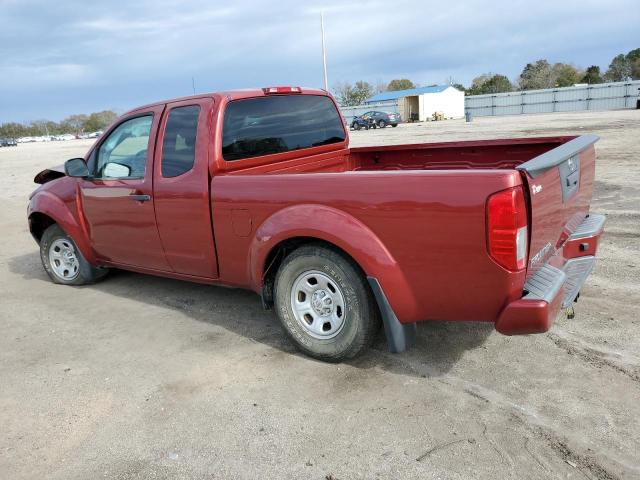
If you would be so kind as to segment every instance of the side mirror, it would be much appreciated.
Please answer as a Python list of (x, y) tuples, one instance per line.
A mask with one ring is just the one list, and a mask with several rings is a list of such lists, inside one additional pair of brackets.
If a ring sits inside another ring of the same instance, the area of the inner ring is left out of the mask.
[(64, 165), (65, 174), (70, 177), (76, 177), (85, 178), (90, 176), (89, 171), (87, 166), (82, 158), (72, 158), (74, 159), (67, 160)]
[(129, 177), (131, 173), (131, 169), (129, 166), (118, 163), (112, 162), (108, 162), (104, 167), (102, 171), (102, 176), (109, 178), (120, 178)]

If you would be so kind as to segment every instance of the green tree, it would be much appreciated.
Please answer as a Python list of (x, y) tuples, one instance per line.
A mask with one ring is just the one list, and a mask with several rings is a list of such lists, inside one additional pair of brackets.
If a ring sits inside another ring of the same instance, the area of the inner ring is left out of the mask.
[(630, 75), (633, 80), (640, 80), (640, 48), (632, 50), (626, 55), (626, 57), (630, 65), (630, 71), (631, 69)]
[(338, 102), (341, 106), (355, 106), (360, 105), (368, 98), (372, 96), (374, 91), (372, 86), (368, 82), (360, 80), (353, 85), (346, 83), (340, 83), (334, 86), (333, 90), (336, 95)]
[(76, 114), (68, 117), (64, 119), (61, 123), (61, 127), (64, 132), (68, 133), (79, 134), (83, 132), (85, 124), (88, 120), (88, 116), (84, 114)]
[(554, 79), (552, 75), (552, 68), (547, 60), (541, 59), (533, 63), (529, 63), (525, 66), (518, 79), (518, 83), (521, 90), (527, 90), (551, 88), (555, 86)]
[(571, 86), (578, 83), (584, 72), (582, 72), (572, 65), (564, 63), (555, 63), (551, 69), (551, 74), (554, 86), (563, 87)]
[(580, 81), (582, 83), (592, 84), (596, 84), (603, 83), (602, 75), (601, 74), (600, 67), (596, 65), (591, 65), (593, 66), (588, 67), (585, 72)]
[(416, 88), (415, 84), (408, 79), (392, 79), (387, 86), (387, 91), (395, 91), (411, 89)]
[(628, 56), (623, 54), (619, 54), (613, 58), (604, 76), (605, 80), (612, 82), (617, 82), (624, 81), (628, 80), (631, 76), (632, 71), (630, 62)]
[(509, 92), (513, 90), (513, 86), (507, 77), (500, 74), (487, 73), (479, 76), (474, 79), (471, 86), (467, 91), (467, 95), (476, 95)]
[(17, 138), (25, 136), (33, 136), (56, 135), (67, 133), (78, 134), (84, 132), (90, 132), (104, 129), (114, 121), (117, 117), (116, 113), (109, 110), (99, 112), (95, 112), (88, 115), (82, 114), (72, 115), (60, 122), (56, 122), (44, 119), (31, 121), (27, 124), (23, 124), (12, 122), (0, 124), (0, 137), (4, 137)]
[(87, 132), (92, 132), (105, 129), (109, 125), (117, 118), (117, 114), (115, 112), (108, 110), (104, 110), (106, 111), (96, 112), (90, 114), (83, 126), (83, 130)]
[(35, 120), (30, 123), (30, 128), (33, 132), (33, 135), (38, 136), (53, 135), (57, 133), (57, 125), (53, 122), (49, 121), (45, 119)]
[(464, 85), (457, 83), (452, 83), (451, 86), (461, 91), (466, 93), (467, 89), (464, 86)]
[(0, 125), (0, 137), (19, 138), (17, 137), (27, 136), (27, 127), (19, 123), (14, 122), (4, 123), (5, 124)]

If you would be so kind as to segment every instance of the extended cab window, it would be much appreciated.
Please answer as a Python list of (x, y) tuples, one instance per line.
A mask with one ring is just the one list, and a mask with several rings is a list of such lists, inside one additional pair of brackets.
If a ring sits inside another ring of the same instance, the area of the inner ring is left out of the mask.
[(170, 112), (166, 126), (163, 142), (161, 170), (163, 177), (176, 177), (192, 169), (195, 158), (195, 148), (198, 120), (200, 110), (199, 106), (174, 107)]
[(345, 140), (345, 134), (341, 118), (332, 100), (327, 96), (304, 95), (288, 95), (256, 98), (232, 101), (227, 105), (224, 117), (222, 151), (224, 159), (228, 161), (242, 159), (341, 142)]
[(99, 147), (96, 164), (95, 177), (100, 178), (135, 178), (144, 177), (147, 160), (147, 152), (152, 120), (152, 114), (133, 118), (122, 123), (112, 131)]

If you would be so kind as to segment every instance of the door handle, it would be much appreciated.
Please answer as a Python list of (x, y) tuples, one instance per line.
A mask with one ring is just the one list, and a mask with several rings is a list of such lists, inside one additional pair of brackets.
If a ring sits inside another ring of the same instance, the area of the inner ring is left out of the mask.
[(151, 195), (145, 194), (132, 194), (128, 197), (132, 200), (143, 202), (151, 200)]

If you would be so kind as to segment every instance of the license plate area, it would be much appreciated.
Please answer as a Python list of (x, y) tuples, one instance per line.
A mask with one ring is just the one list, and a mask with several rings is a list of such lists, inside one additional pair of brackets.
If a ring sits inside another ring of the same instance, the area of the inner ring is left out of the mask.
[(559, 165), (560, 183), (561, 181), (563, 203), (565, 203), (579, 190), (580, 178), (580, 160), (578, 155), (575, 155)]

